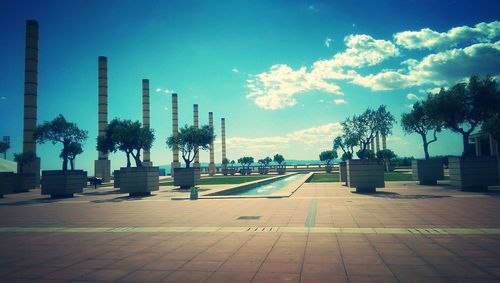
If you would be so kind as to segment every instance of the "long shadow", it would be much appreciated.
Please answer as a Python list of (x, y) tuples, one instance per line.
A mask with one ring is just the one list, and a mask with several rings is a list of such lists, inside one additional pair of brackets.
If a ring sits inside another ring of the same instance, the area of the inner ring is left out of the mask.
[(150, 195), (146, 196), (123, 196), (110, 199), (99, 200), (95, 200), (89, 201), (92, 203), (116, 203), (130, 201), (134, 201), (141, 200), (147, 198), (155, 196), (153, 195)]
[(47, 197), (43, 197), (41, 198), (40, 198), (25, 200), (13, 202), (0, 203), (0, 206), (22, 206), (29, 205), (42, 204), (55, 203), (74, 198), (55, 198)]
[(124, 194), (120, 192), (118, 188), (117, 190), (105, 191), (96, 191), (98, 190), (84, 192), (83, 195), (89, 195), (98, 196), (105, 195), (120, 194)]
[(430, 195), (426, 194), (412, 195), (404, 195), (397, 193), (393, 192), (389, 192), (377, 191), (373, 193), (363, 193), (351, 192), (354, 194), (367, 195), (367, 196), (383, 198), (398, 199), (431, 199), (446, 198), (451, 196), (445, 195)]

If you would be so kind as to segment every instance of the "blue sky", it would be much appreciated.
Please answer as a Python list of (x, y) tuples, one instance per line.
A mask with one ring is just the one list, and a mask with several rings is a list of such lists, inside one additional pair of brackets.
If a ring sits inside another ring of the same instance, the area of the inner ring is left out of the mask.
[[(60, 113), (90, 133), (84, 152), (77, 160), (77, 166), (93, 173), (93, 161), (97, 156), (95, 141), (97, 133), (97, 56), (108, 56), (109, 98), (109, 119), (116, 117), (141, 120), (141, 79), (151, 79), (151, 127), (155, 130), (157, 139), (152, 150), (152, 159), (155, 164), (169, 164), (172, 157), (165, 145), (165, 139), (171, 132), (171, 90), (179, 94), (180, 124), (192, 123), (192, 103), (199, 103), (201, 124), (208, 124), (208, 112), (213, 110), (216, 130), (216, 162), (220, 162), (220, 118), (225, 116), (229, 158), (236, 159), (244, 155), (252, 155), (257, 159), (279, 152), (289, 159), (316, 159), (320, 151), (330, 149), (333, 138), (339, 134), (339, 123), (348, 116), (385, 104), (397, 118), (414, 102), (437, 87), (453, 84), (472, 74), (500, 74), (500, 3), (496, 1), (200, 1), (4, 1), (0, 3), (0, 89), (0, 136), (11, 135), (12, 146), (8, 154), (21, 151), (25, 19), (38, 19), (40, 26), (39, 78), (39, 123), (53, 118)], [(393, 135), (388, 138), (388, 146), (401, 156), (423, 157), (419, 136), (403, 135), (399, 125), (395, 125)], [(445, 131), (430, 148), (431, 154), (459, 154), (461, 150), (460, 136)], [(37, 146), (43, 169), (59, 169), (61, 161), (58, 157), (59, 145), (46, 144)], [(114, 169), (126, 164), (123, 154), (118, 153), (111, 156)], [(200, 160), (208, 162), (208, 153), (203, 153)]]

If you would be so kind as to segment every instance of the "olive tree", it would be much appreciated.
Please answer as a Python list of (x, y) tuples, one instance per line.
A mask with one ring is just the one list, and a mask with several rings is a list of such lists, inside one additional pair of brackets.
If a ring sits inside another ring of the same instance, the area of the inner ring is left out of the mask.
[[(413, 108), (411, 112), (402, 114), (401, 121), (401, 125), (404, 132), (408, 134), (415, 133), (421, 135), (425, 158), (428, 161), (430, 158), (428, 149), (430, 144), (437, 141), (437, 133), (441, 131), (441, 122), (430, 118), (428, 114), (426, 109), (427, 101), (417, 102), (413, 104)], [(432, 132), (432, 138), (428, 140), (428, 134)]]
[(284, 159), (283, 155), (279, 154), (275, 154), (273, 158), (273, 161), (277, 163), (278, 163), (279, 166), (283, 166), (284, 165), (285, 157)]
[[(349, 136), (345, 134), (344, 135), (336, 137), (333, 142), (333, 150), (336, 151), (341, 148), (342, 152), (343, 152), (341, 157), (342, 161), (345, 161), (353, 158), (354, 149), (357, 145), (357, 138), (353, 136)], [(344, 132), (348, 131), (349, 130), (344, 130)]]
[(258, 163), (261, 164), (262, 167), (265, 168), (268, 166), (271, 161), (272, 163), (272, 159), (269, 157), (264, 157), (266, 158), (260, 159), (259, 158)]
[(320, 153), (319, 157), (320, 161), (326, 162), (326, 165), (329, 166), (332, 161), (338, 157), (338, 155), (336, 151), (332, 150), (328, 150)]
[(487, 76), (483, 78), (474, 75), (466, 82), (458, 83), (446, 90), (442, 88), (439, 93), (429, 96), (427, 108), (430, 118), (442, 122), (443, 127), (462, 135), (463, 151), (462, 156), (469, 156), (473, 155), (473, 151), (469, 144), (469, 136), (498, 111), (498, 105), (499, 95), (498, 84), (493, 77)]
[(383, 160), (385, 167), (386, 172), (389, 172), (389, 166), (392, 159), (396, 158), (396, 155), (392, 150), (388, 149), (384, 149), (377, 152), (376, 155), (377, 158)]
[[(59, 156), (63, 159), (62, 170), (67, 172), (67, 166), (70, 159), (70, 149), (73, 145), (71, 144), (78, 144), (81, 149), (81, 145), (87, 138), (87, 131), (79, 129), (75, 123), (71, 123), (66, 120), (63, 115), (59, 115), (54, 120), (45, 122), (37, 127), (33, 135), (34, 139), (37, 143), (43, 144), (48, 141), (52, 142), (52, 144), (60, 143), (64, 146)], [(77, 157), (75, 155), (71, 157)]]
[(181, 128), (176, 136), (173, 135), (168, 138), (166, 143), (168, 147), (173, 149), (175, 148), (179, 150), (186, 165), (186, 168), (189, 168), (191, 163), (199, 153), (199, 150), (208, 150), (211, 144), (215, 138), (215, 135), (212, 127), (205, 125), (199, 128), (197, 127), (185, 125), (183, 128)]
[(106, 153), (119, 151), (123, 151), (126, 155), (127, 161), (127, 167), (131, 167), (130, 157), (132, 156), (137, 167), (142, 167), (141, 154), (141, 150), (148, 150), (151, 148), (155, 138), (153, 130), (147, 127), (143, 127), (140, 122), (136, 121), (134, 122), (130, 120), (123, 120), (116, 118), (111, 121), (106, 129), (105, 135), (97, 138), (97, 150)]

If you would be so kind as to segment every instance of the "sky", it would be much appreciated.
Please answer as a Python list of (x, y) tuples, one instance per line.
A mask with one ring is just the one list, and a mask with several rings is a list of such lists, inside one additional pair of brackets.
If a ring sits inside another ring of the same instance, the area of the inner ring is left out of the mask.
[[(149, 78), (151, 93), (151, 125), (157, 137), (150, 154), (155, 165), (171, 164), (172, 154), (164, 142), (171, 133), (171, 92), (179, 94), (179, 125), (193, 124), (192, 104), (199, 104), (200, 124), (208, 124), (208, 111), (214, 112), (216, 163), (221, 161), (220, 132), (220, 118), (226, 118), (227, 155), (230, 160), (249, 155), (257, 159), (280, 153), (287, 159), (317, 160), (321, 151), (331, 149), (333, 139), (341, 133), (340, 122), (367, 109), (385, 105), (399, 122), (402, 113), (410, 111), (411, 105), (427, 94), (462, 81), (472, 74), (500, 76), (500, 1), (433, 1), (268, 1), (104, 1), (100, 0), (44, 1), (0, 0), (0, 136), (10, 136), (12, 145), (7, 158), (22, 150), (22, 129), (25, 21), (30, 18), (39, 21), (39, 58), (38, 123), (54, 119), (59, 113), (89, 132), (83, 154), (76, 159), (76, 166), (92, 174), (94, 160), (98, 157), (95, 148), (97, 132), (97, 57), (108, 56), (108, 119), (121, 118), (141, 121), (141, 80)], [(421, 141), (418, 135), (405, 135), (396, 123), (386, 145), (400, 156), (423, 157)], [(444, 131), (438, 135), (438, 141), (430, 146), (431, 155), (459, 154), (463, 151), (459, 134)], [(58, 155), (62, 146), (48, 143), (36, 147), (43, 169), (59, 169), (62, 163)], [(113, 170), (125, 165), (124, 154), (120, 152), (111, 155)], [(202, 152), (200, 161), (208, 163), (208, 152)]]

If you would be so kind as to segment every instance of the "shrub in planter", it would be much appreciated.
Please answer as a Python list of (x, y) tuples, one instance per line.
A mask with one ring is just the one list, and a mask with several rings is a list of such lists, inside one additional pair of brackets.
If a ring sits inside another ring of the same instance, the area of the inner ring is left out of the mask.
[[(428, 147), (429, 145), (437, 140), (437, 133), (441, 131), (442, 123), (435, 119), (429, 118), (428, 111), (427, 100), (415, 103), (411, 112), (402, 114), (401, 123), (404, 132), (408, 134), (413, 133), (417, 133), (421, 136), (425, 160), (412, 160), (412, 174), (413, 180), (418, 181), (422, 185), (433, 185), (437, 184), (437, 180), (440, 180), (444, 178), (444, 169), (441, 161), (437, 159), (433, 160), (430, 159)], [(427, 136), (432, 131), (433, 138), (429, 140)]]
[[(498, 175), (497, 164), (486, 160), (481, 157), (475, 158), (473, 150), (469, 144), (469, 136), (479, 127), (484, 124), (488, 124), (489, 119), (496, 116), (500, 110), (500, 92), (498, 89), (498, 83), (490, 75), (482, 79), (477, 76), (471, 76), (467, 82), (457, 84), (446, 90), (442, 88), (439, 93), (429, 96), (426, 106), (429, 116), (433, 119), (441, 122), (445, 128), (462, 135), (463, 149), (462, 160), (459, 161), (454, 158), (450, 158), (449, 162), (454, 161), (454, 165), (449, 164), (450, 179), (450, 183), (462, 189), (467, 190), (473, 188), (468, 185), (478, 179), (489, 180), (494, 169)], [(477, 186), (484, 188), (484, 182)], [(478, 168), (479, 165), (482, 169), (480, 170), (471, 168)], [(488, 169), (484, 166), (492, 166)], [(483, 178), (478, 178), (479, 174)], [(471, 163), (469, 166), (465, 163)]]
[[(61, 114), (53, 120), (49, 122), (47, 121), (37, 127), (33, 136), (35, 141), (41, 144), (49, 141), (53, 144), (60, 143), (64, 146), (59, 156), (63, 159), (62, 170), (50, 170), (42, 171), (41, 190), (42, 195), (51, 195), (51, 197), (72, 197), (74, 193), (81, 193), (86, 185), (87, 179), (87, 172), (74, 169), (74, 160), (77, 155), (81, 153), (82, 144), (87, 138), (87, 132), (78, 128), (76, 124), (68, 122)], [(68, 163), (70, 164), (72, 170), (68, 170)]]
[(223, 175), (226, 176), (228, 175), (228, 168), (229, 160), (226, 158), (225, 157), (222, 161), (222, 163), (221, 170)]
[(170, 136), (167, 140), (167, 146), (170, 148), (178, 148), (187, 167), (183, 168), (174, 168), (174, 185), (178, 186), (182, 189), (187, 189), (199, 183), (200, 173), (200, 169), (196, 168), (190, 167), (191, 162), (193, 162), (195, 158), (199, 153), (199, 150), (208, 150), (215, 137), (215, 135), (212, 127), (205, 125), (199, 128), (185, 125), (176, 135)]
[(14, 193), (21, 192), (26, 192), (37, 187), (37, 177), (35, 173), (28, 173), (24, 171), (25, 166), (33, 162), (38, 159), (35, 154), (31, 153), (20, 153), (18, 154), (14, 154), (14, 159), (18, 165), (18, 173), (13, 175), (13, 189), (12, 187)]
[(233, 175), (231, 176), (235, 175), (236, 171), (236, 169), (234, 167), (235, 161), (233, 160), (231, 160), (231, 168), (228, 169), (228, 174)]
[(389, 149), (385, 149), (381, 150), (376, 153), (376, 157), (383, 162), (385, 169), (386, 172), (389, 172), (394, 170), (394, 166), (392, 165), (391, 167), (391, 160), (395, 158), (396, 158), (396, 154), (391, 150)]
[(242, 166), (242, 167), (239, 172), (242, 175), (251, 175), (252, 171), (250, 168), (254, 161), (254, 158), (245, 156), (246, 157), (239, 158), (238, 161)]
[[(116, 118), (111, 121), (106, 129), (105, 135), (98, 137), (97, 144), (97, 150), (106, 153), (120, 151), (126, 153), (127, 167), (122, 167), (118, 172), (114, 170), (114, 188), (118, 187), (122, 193), (127, 193), (131, 196), (143, 196), (150, 195), (152, 191), (157, 191), (159, 188), (159, 168), (154, 166), (142, 166), (141, 155), (141, 150), (150, 150), (154, 141), (154, 134), (153, 130), (147, 127), (143, 127), (139, 121), (121, 120)], [(136, 167), (131, 167), (131, 157), (134, 159)]]
[(332, 150), (327, 150), (329, 151), (324, 151), (320, 153), (319, 157), (320, 161), (326, 162), (326, 165), (325, 170), (327, 173), (331, 173), (332, 171), (331, 161), (338, 157), (337, 152)]
[(342, 162), (339, 163), (339, 174), (340, 182), (344, 183), (344, 185), (347, 185), (347, 169), (346, 160), (352, 159), (354, 151), (354, 148), (358, 145), (358, 141), (357, 136), (353, 132), (346, 128), (343, 135), (335, 138), (333, 142), (333, 150), (336, 151), (340, 148), (343, 152), (341, 158)]
[(284, 175), (286, 173), (286, 169), (285, 162), (284, 164), (285, 158), (280, 154), (275, 154), (273, 158), (273, 161), (279, 164), (278, 165), (276, 168), (278, 174), (280, 175)]
[(258, 162), (260, 165), (258, 169), (259, 174), (264, 175), (264, 174), (268, 174), (269, 170), (268, 165), (269, 167), (269, 163), (273, 160), (269, 157), (265, 157), (267, 158), (261, 159)]

